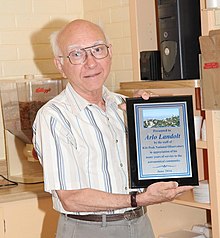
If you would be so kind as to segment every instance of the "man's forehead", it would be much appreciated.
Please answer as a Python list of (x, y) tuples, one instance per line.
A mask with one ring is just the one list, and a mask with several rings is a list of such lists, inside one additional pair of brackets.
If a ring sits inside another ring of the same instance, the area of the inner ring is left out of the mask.
[(88, 43), (84, 44), (70, 44), (67, 48), (69, 49), (67, 50), (77, 49), (75, 48), (79, 49), (88, 47), (93, 46), (100, 44), (106, 44), (106, 42), (102, 40), (96, 40), (98, 41), (91, 42), (87, 44)]

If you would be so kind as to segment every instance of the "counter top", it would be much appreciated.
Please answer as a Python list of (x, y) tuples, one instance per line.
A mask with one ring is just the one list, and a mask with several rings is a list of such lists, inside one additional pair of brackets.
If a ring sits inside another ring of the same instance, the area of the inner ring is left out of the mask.
[(147, 87), (147, 89), (151, 89), (166, 88), (199, 88), (200, 86), (200, 80), (179, 80), (167, 81), (163, 80), (157, 81), (148, 81), (143, 80), (141, 81), (123, 82), (120, 83), (120, 89), (124, 90), (131, 89), (142, 89)]
[(33, 198), (46, 197), (50, 196), (50, 194), (45, 192), (44, 191), (44, 184), (42, 183), (38, 183), (40, 184), (20, 184), (16, 186), (12, 185), (4, 187), (0, 187), (0, 203), (3, 203), (8, 202), (21, 200)]

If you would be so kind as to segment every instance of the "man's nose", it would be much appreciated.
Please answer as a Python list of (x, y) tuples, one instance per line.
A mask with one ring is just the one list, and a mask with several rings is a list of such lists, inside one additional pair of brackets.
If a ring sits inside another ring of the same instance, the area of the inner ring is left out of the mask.
[(85, 63), (89, 66), (88, 67), (92, 68), (96, 66), (97, 64), (96, 58), (92, 55), (91, 50), (88, 50), (86, 51), (87, 55)]

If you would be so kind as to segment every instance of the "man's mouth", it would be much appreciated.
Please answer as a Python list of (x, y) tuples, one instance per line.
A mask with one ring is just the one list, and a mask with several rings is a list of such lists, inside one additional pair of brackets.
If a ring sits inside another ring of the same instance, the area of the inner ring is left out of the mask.
[(97, 73), (92, 74), (88, 75), (85, 75), (84, 78), (91, 78), (96, 77), (102, 73), (99, 72)]

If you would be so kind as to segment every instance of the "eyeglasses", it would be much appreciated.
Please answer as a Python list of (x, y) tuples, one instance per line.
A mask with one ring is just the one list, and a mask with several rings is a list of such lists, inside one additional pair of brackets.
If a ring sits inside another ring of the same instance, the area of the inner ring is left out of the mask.
[[(69, 55), (65, 58), (68, 58), (71, 64), (76, 65), (83, 64), (86, 60), (88, 56), (88, 51), (90, 51), (91, 55), (97, 59), (101, 59), (106, 58), (109, 54), (109, 46), (108, 46), (104, 44), (99, 44), (94, 46), (88, 47), (87, 47), (79, 49), (75, 49), (69, 53)], [(60, 58), (64, 58), (66, 57), (64, 56), (59, 56)]]

